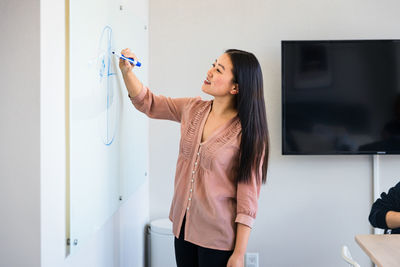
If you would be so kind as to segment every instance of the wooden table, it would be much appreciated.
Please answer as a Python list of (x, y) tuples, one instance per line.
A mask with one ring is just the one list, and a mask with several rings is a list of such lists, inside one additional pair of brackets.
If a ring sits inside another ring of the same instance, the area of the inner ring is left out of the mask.
[(358, 235), (354, 238), (359, 245), (364, 251), (378, 267), (400, 267), (400, 235), (393, 234), (395, 235)]

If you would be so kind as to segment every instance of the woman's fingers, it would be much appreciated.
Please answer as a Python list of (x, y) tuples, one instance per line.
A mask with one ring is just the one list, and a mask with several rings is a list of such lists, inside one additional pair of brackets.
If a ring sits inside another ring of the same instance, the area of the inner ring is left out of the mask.
[[(126, 49), (121, 50), (121, 55), (125, 56), (125, 57), (134, 59), (137, 63), (138, 62), (138, 58), (136, 56), (129, 48), (124, 48)], [(134, 66), (134, 65), (127, 61), (120, 58), (120, 64), (125, 65), (125, 67), (129, 67), (130, 68)]]
[(135, 56), (134, 53), (131, 52), (129, 48), (125, 48), (127, 49), (123, 49), (121, 52), (121, 54), (127, 57), (131, 57)]
[(122, 54), (123, 52), (123, 54), (131, 52), (130, 51), (130, 49), (128, 48), (126, 48), (122, 50), (121, 53)]
[(132, 52), (130, 52), (132, 51), (128, 48), (124, 49), (121, 52), (122, 55), (129, 58), (133, 58), (136, 62), (137, 60), (137, 59), (136, 55)]

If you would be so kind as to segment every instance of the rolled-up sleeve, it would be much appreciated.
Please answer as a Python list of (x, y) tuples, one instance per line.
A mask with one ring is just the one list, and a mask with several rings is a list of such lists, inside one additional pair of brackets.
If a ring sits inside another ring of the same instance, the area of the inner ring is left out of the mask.
[(160, 95), (156, 95), (150, 91), (147, 87), (143, 86), (143, 87), (140, 93), (134, 97), (130, 97), (132, 103), (136, 109), (145, 114), (150, 118), (170, 120), (181, 122), (182, 114), (189, 103), (198, 98), (173, 98), (167, 97)]
[[(253, 172), (250, 183), (238, 183), (237, 190), (237, 212), (235, 222), (240, 223), (246, 225), (252, 229), (254, 221), (255, 220), (258, 208), (258, 201), (262, 182), (257, 180), (255, 172)], [(258, 170), (260, 179), (262, 176), (262, 165), (264, 158), (264, 153), (261, 158), (261, 162)]]

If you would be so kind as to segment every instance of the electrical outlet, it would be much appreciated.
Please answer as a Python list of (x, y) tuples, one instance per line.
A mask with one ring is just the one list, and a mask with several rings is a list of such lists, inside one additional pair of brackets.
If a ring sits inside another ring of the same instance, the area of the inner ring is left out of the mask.
[(246, 253), (245, 256), (245, 267), (259, 267), (259, 262), (258, 258), (259, 254), (257, 253)]

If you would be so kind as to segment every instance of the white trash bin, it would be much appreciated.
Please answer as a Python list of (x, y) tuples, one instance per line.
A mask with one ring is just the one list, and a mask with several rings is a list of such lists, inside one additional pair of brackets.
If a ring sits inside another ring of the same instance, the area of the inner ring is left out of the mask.
[(169, 219), (165, 218), (166, 219), (160, 219), (154, 220), (150, 222), (149, 230), (150, 240), (150, 267), (176, 267), (176, 264), (174, 250), (174, 236), (172, 232), (172, 223)]

